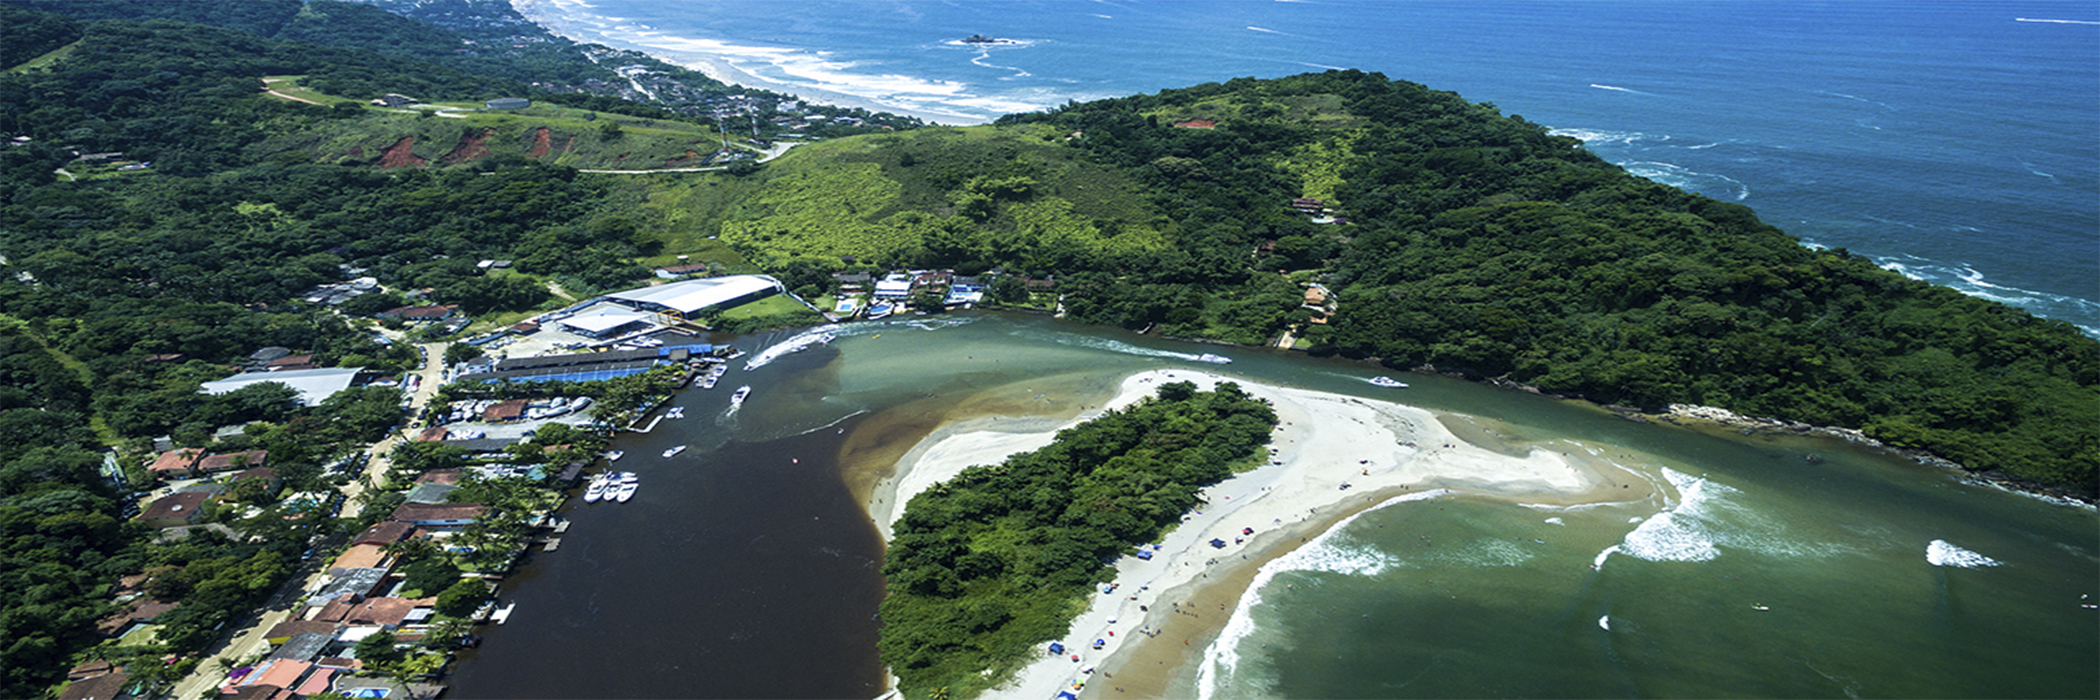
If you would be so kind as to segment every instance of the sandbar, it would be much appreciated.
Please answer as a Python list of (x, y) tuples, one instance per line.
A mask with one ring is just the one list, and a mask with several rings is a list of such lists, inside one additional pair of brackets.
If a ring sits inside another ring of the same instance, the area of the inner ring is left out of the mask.
[[(1573, 441), (1529, 443), (1518, 457), (1508, 444), (1483, 447), (1460, 439), (1431, 411), (1398, 403), (1249, 382), (1202, 370), (1150, 370), (1125, 377), (1114, 399), (1071, 420), (982, 418), (944, 426), (921, 440), (871, 492), (868, 513), (886, 538), (910, 497), (975, 465), (991, 465), (1051, 443), (1057, 431), (1150, 396), (1163, 383), (1188, 380), (1206, 391), (1222, 381), (1236, 382), (1251, 396), (1270, 402), (1279, 417), (1266, 464), (1203, 490), (1204, 501), (1159, 542), (1150, 561), (1128, 555), (1117, 562), (1113, 591), (1099, 591), (1062, 640), (1071, 652), (1034, 661), (985, 697), (1039, 700), (1069, 689), (1085, 697), (1194, 697), (1194, 662), (1202, 658), (1263, 564), (1302, 545), (1355, 514), (1393, 500), (1457, 494), (1562, 505), (1639, 500), (1653, 495), (1654, 484), (1598, 456), (1598, 448)], [(1212, 539), (1231, 543), (1221, 549), (1207, 545)]]

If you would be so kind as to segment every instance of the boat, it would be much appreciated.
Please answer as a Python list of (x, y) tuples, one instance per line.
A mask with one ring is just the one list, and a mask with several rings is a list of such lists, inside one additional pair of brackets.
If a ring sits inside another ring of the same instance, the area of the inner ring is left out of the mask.
[(668, 449), (661, 454), (665, 458), (669, 458), (674, 456), (685, 450), (687, 446), (683, 445), (679, 445)]
[(1203, 353), (1196, 358), (1197, 361), (1216, 364), (1230, 364), (1232, 360), (1222, 356), (1210, 353)]
[(1385, 376), (1380, 376), (1368, 380), (1370, 384), (1381, 387), (1400, 388), (1405, 388), (1409, 386), (1404, 383)]
[(730, 406), (735, 407), (740, 406), (750, 394), (751, 388), (748, 384), (738, 388), (732, 395), (730, 399)]
[(676, 406), (667, 410), (666, 417), (674, 419), (684, 418), (684, 406)]
[(609, 497), (618, 502), (624, 503), (630, 500), (638, 489), (638, 482), (633, 481), (629, 481), (619, 485)]
[(617, 461), (623, 457), (624, 457), (624, 452), (620, 450), (612, 450), (605, 455), (608, 462), (612, 462)]
[(584, 495), (584, 501), (589, 504), (603, 499), (609, 482), (608, 474), (600, 474), (591, 479)]
[(888, 317), (894, 313), (895, 306), (889, 302), (888, 301), (878, 302), (868, 308), (866, 316), (869, 320), (877, 320)]

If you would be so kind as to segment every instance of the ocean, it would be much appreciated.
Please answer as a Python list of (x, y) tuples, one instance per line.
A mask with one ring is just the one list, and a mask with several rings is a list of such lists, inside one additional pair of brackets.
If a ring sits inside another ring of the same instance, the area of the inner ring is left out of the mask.
[[(1906, 275), (2072, 323), (2100, 338), (2100, 2), (1500, 2), (1003, 0), (995, 2), (663, 0), (513, 0), (525, 14), (574, 39), (645, 51), (747, 84), (832, 102), (919, 115), (943, 123), (980, 123), (1002, 114), (1247, 76), (1270, 77), (1345, 67), (1378, 72), (1486, 102), (1585, 141), (1594, 152), (1640, 176), (1754, 208), (1764, 219), (1813, 245), (1846, 249)], [(973, 33), (1012, 40), (1011, 45), (968, 45), (958, 40)]]
[[(1194, 345), (1022, 314), (968, 312), (714, 339), (751, 351), (714, 391), (688, 389), (674, 398), (688, 416), (616, 442), (643, 486), (631, 503), (565, 506), (571, 526), (559, 551), (534, 555), (498, 592), (517, 612), (455, 669), (452, 696), (466, 698), (875, 697), (884, 682), (875, 649), (881, 542), (858, 500), (871, 464), (894, 458), (938, 422), (989, 416), (1067, 418), (1110, 397), (1123, 375), (1158, 368), (1197, 368), (1243, 379), (1482, 416), (1494, 441), (1584, 440), (1672, 494), (1667, 500), (1573, 508), (1449, 495), (1399, 502), (1361, 515), (1270, 564), (1205, 655), (1201, 678), (1177, 697), (2092, 697), (2100, 694), (2093, 595), (2100, 595), (2100, 522), (2093, 511), (1960, 482), (1953, 474), (1831, 440), (1715, 434), (1624, 420), (1592, 407), (1440, 377), (1410, 375), (1405, 390), (1370, 385), (1378, 367), (1265, 349)], [(744, 383), (755, 391), (733, 412), (725, 394)], [(1198, 363), (1201, 352), (1224, 353), (1231, 365)], [(670, 445), (691, 446), (673, 459), (658, 456)]]

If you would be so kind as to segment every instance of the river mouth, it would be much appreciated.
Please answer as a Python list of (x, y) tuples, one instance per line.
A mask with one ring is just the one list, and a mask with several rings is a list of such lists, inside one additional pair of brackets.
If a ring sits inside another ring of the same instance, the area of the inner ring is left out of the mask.
[[(1520, 498), (1425, 500), (1371, 513), (1303, 557), (1306, 568), (1275, 574), (1236, 635), (1240, 696), (1405, 695), (1378, 689), (1421, 675), (1422, 695), (1476, 695), (1485, 678), (1516, 695), (1725, 694), (1740, 681), (1765, 696), (1822, 696), (1843, 691), (1804, 667), (1802, 658), (1872, 694), (1927, 694), (1917, 659), (1931, 659), (1930, 683), (2032, 696), (2092, 694), (2062, 672), (2100, 653), (2077, 604), (2100, 552), (2093, 513), (1960, 484), (1945, 473), (1824, 438), (1723, 434), (1625, 420), (1595, 407), (1432, 377), (1410, 377), (1407, 390), (1369, 386), (1382, 368), (1255, 349), (1205, 348), (1029, 316), (970, 313), (935, 322), (850, 329), (751, 372), (737, 366), (726, 383), (755, 389), (732, 419), (724, 391), (687, 390), (676, 398), (689, 417), (617, 441), (643, 486), (633, 503), (566, 506), (572, 525), (559, 552), (534, 555), (498, 592), (519, 607), (508, 625), (483, 627), (484, 647), (462, 656), (452, 680), (454, 697), (876, 697), (887, 683), (876, 648), (883, 550), (869, 502), (911, 450), (942, 431), (1030, 432), (1057, 427), (1100, 407), (1123, 377), (1150, 369), (1198, 369), (1258, 383), (1427, 407), (1456, 438), (1511, 458), (1540, 445), (1591, 465), (1624, 500), (1603, 505)], [(2005, 565), (1964, 569), (1927, 563), (1927, 544), (1938, 540)], [(1484, 648), (1519, 649), (1552, 665), (1536, 673), (1464, 652)], [(792, 331), (732, 341), (758, 349), (799, 337)], [(1185, 359), (1208, 349), (1235, 359), (1222, 367)], [(1672, 669), (1715, 669), (1711, 682)], [(691, 447), (673, 460), (657, 456), (678, 443)]]

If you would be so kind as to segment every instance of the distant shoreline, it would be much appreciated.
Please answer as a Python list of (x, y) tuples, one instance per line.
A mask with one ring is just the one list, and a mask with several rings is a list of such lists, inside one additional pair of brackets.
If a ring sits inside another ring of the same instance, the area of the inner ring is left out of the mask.
[(965, 126), (989, 123), (990, 119), (896, 106), (849, 94), (789, 84), (765, 78), (740, 68), (724, 56), (688, 51), (674, 51), (650, 46), (609, 44), (604, 38), (591, 36), (580, 30), (551, 3), (540, 0), (510, 0), (511, 7), (528, 20), (551, 33), (581, 44), (597, 44), (619, 49), (638, 51), (701, 73), (727, 85), (790, 95), (804, 101), (919, 118), (931, 124), (950, 126)]

